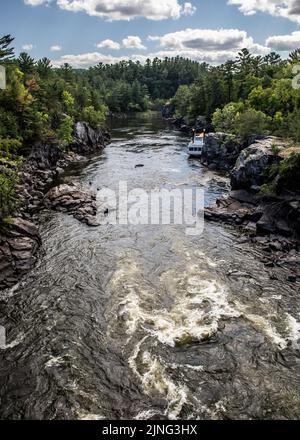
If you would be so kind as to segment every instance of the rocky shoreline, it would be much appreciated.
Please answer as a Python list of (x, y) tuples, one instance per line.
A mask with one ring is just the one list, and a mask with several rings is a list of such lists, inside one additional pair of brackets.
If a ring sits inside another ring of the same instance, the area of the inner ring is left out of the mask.
[(294, 282), (300, 279), (300, 261), (299, 257), (300, 237), (300, 207), (299, 164), (289, 169), (285, 175), (280, 172), (280, 166), (284, 161), (289, 153), (289, 145), (282, 140), (272, 137), (259, 137), (243, 140), (229, 136), (223, 133), (209, 134), (203, 152), (202, 163), (211, 169), (229, 173), (232, 190), (229, 195), (217, 200), (215, 205), (205, 209), (205, 220), (224, 223), (239, 228), (243, 234), (241, 240), (250, 241), (261, 247), (265, 254), (265, 267), (283, 266), (292, 271), (288, 281)]
[(109, 135), (101, 130), (96, 131), (83, 122), (78, 122), (74, 129), (74, 139), (67, 152), (63, 152), (54, 141), (49, 140), (45, 143), (34, 146), (30, 155), (20, 168), (19, 175), (19, 182), (16, 188), (16, 196), (19, 205), (13, 216), (0, 234), (0, 290), (14, 286), (24, 275), (34, 268), (38, 258), (38, 253), (42, 243), (38, 228), (39, 218), (39, 212), (45, 209), (52, 209), (72, 215), (80, 221), (90, 226), (97, 226), (96, 216), (97, 212), (96, 201), (96, 196), (90, 189), (75, 185), (63, 185), (55, 186), (58, 178), (69, 165), (76, 163), (83, 163), (87, 160), (86, 156), (102, 151), (109, 141)]

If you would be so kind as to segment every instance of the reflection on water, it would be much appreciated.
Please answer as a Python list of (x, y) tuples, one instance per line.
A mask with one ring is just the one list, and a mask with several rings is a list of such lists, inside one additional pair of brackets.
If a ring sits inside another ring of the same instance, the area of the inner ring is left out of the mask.
[[(300, 418), (299, 336), (300, 330), (299, 285), (287, 284), (283, 269), (276, 269), (276, 276), (260, 262), (259, 254), (247, 244), (239, 244), (237, 235), (217, 225), (206, 224), (205, 233), (198, 237), (186, 236), (184, 226), (104, 226), (92, 229), (63, 214), (46, 212), (43, 216), (42, 229), (44, 252), (39, 265), (21, 285), (7, 293), (2, 299), (0, 321), (7, 329), (8, 339), (6, 348), (0, 351), (1, 418), (70, 419), (136, 418), (203, 419)], [(117, 189), (120, 180), (127, 181), (129, 190), (136, 187), (145, 189), (205, 187), (206, 205), (228, 190), (226, 179), (203, 168), (197, 160), (189, 160), (185, 148), (188, 139), (154, 119), (119, 121), (113, 129), (113, 140), (100, 157), (94, 158), (83, 171), (76, 167), (65, 176), (65, 180), (77, 180), (93, 187)], [(144, 168), (134, 168), (138, 164), (143, 164)]]

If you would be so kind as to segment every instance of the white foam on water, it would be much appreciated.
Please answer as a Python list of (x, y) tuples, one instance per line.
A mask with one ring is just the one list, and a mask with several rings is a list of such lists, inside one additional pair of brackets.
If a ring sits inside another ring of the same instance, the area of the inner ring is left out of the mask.
[(17, 346), (23, 342), (25, 338), (25, 335), (21, 333), (21, 334), (17, 336), (15, 340), (14, 340), (8, 344), (4, 343), (3, 345), (0, 345), (0, 350), (5, 350), (13, 348)]
[(202, 365), (196, 366), (188, 364), (186, 364), (166, 363), (166, 365), (170, 368), (174, 370), (179, 370), (183, 369), (183, 370), (187, 369), (195, 371), (204, 371), (204, 367)]
[[(273, 344), (277, 345), (280, 350), (285, 350), (291, 341), (293, 348), (299, 348), (300, 336), (300, 323), (294, 317), (287, 313), (285, 314), (279, 315), (276, 309), (272, 307), (271, 301), (264, 301), (265, 308), (261, 310), (261, 314), (251, 313), (249, 310), (249, 306), (244, 305), (236, 301), (235, 304), (236, 307), (246, 319), (252, 323), (256, 329), (263, 333)], [(276, 322), (280, 325), (276, 325), (281, 328), (281, 333), (275, 326)]]
[[(162, 364), (162, 361), (148, 351), (142, 352), (141, 347), (150, 336), (145, 336), (136, 346), (134, 351), (128, 361), (131, 368), (134, 373), (141, 381), (144, 391), (149, 395), (157, 392), (165, 398), (168, 404), (165, 414), (170, 420), (176, 420), (179, 416), (184, 405), (188, 399), (188, 388), (184, 385), (179, 383), (175, 383), (171, 380), (166, 371), (167, 366)], [(140, 420), (149, 418), (156, 414), (150, 411), (140, 413), (136, 416), (136, 420)]]
[(166, 372), (166, 366), (163, 365), (158, 358), (152, 355), (146, 350), (141, 357), (141, 367), (144, 373), (140, 374), (136, 365), (135, 364), (134, 370), (139, 377), (142, 383), (144, 391), (149, 395), (157, 392), (165, 398), (168, 404), (165, 414), (170, 420), (175, 420), (179, 417), (183, 407), (188, 399), (188, 388), (182, 384), (173, 382)]
[(77, 420), (88, 421), (106, 420), (107, 419), (105, 416), (98, 414), (87, 413), (81, 412), (77, 412)]
[(135, 416), (134, 419), (135, 420), (148, 420), (157, 415), (157, 411), (151, 410), (144, 410), (146, 411), (142, 411)]
[(289, 314), (287, 314), (287, 331), (289, 332), (288, 339), (292, 344), (293, 348), (299, 348), (300, 344), (300, 322), (297, 321), (294, 317)]
[(57, 367), (63, 364), (64, 363), (64, 359), (61, 357), (60, 356), (56, 357), (52, 356), (46, 363), (45, 366), (46, 368)]
[[(179, 278), (175, 271), (171, 271), (163, 276), (169, 278), (176, 282), (177, 280), (177, 291), (173, 294), (174, 303), (170, 310), (156, 310), (147, 320), (147, 330), (162, 343), (173, 347), (176, 345), (184, 345), (188, 343), (202, 341), (210, 338), (217, 332), (219, 320), (224, 317), (235, 317), (240, 315), (228, 304), (227, 292), (226, 288), (217, 279), (212, 279), (210, 274), (201, 265), (193, 264), (187, 264), (186, 269)], [(210, 262), (212, 267), (214, 262)]]

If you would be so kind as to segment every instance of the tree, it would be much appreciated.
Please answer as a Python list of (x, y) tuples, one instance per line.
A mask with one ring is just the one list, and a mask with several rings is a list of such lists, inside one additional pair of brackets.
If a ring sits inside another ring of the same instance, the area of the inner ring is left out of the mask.
[(41, 78), (48, 78), (51, 72), (52, 68), (51, 61), (47, 58), (45, 57), (43, 58), (37, 62), (37, 69), (36, 69)]
[(108, 111), (107, 107), (103, 103), (101, 110), (97, 111), (95, 110), (93, 106), (85, 107), (82, 112), (82, 117), (84, 121), (88, 123), (91, 127), (95, 129), (95, 130), (100, 128), (104, 123), (106, 119)]
[(17, 61), (20, 69), (24, 74), (31, 74), (34, 72), (36, 63), (35, 62), (35, 61), (30, 55), (25, 52), (21, 52), (19, 57)]
[(74, 123), (72, 118), (70, 116), (66, 116), (62, 121), (59, 127), (57, 132), (61, 147), (65, 149), (66, 148), (70, 145), (73, 139), (73, 127)]
[(288, 59), (291, 64), (292, 64), (296, 63), (300, 61), (300, 48), (295, 50), (290, 53)]
[(236, 133), (242, 136), (257, 135), (261, 135), (266, 134), (268, 118), (263, 112), (252, 109), (247, 109), (247, 110), (237, 115), (235, 120), (236, 126)]
[(236, 103), (232, 102), (228, 104), (222, 109), (218, 109), (213, 113), (212, 121), (214, 126), (217, 131), (224, 132), (235, 133), (236, 129), (236, 120), (237, 116), (245, 110), (245, 105), (241, 102)]
[(14, 50), (14, 48), (11, 48), (9, 47), (14, 40), (14, 38), (9, 35), (6, 35), (0, 38), (0, 61), (5, 61), (10, 59), (13, 58)]
[(173, 100), (173, 104), (175, 105), (177, 115), (179, 116), (183, 116), (188, 115), (189, 111), (191, 97), (191, 93), (190, 89), (187, 85), (183, 85), (179, 87)]
[(279, 65), (282, 61), (281, 56), (275, 52), (270, 52), (269, 54), (264, 57), (264, 62), (268, 65)]
[(227, 94), (227, 102), (231, 102), (233, 98), (234, 84), (234, 75), (236, 71), (236, 62), (231, 60), (225, 63), (221, 68), (221, 72), (222, 72), (224, 77), (225, 87)]

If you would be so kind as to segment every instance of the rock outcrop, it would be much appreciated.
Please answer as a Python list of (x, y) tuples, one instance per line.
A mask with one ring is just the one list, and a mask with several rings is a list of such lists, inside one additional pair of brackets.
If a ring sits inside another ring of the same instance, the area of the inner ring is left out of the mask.
[(10, 287), (17, 283), (21, 277), (32, 269), (36, 265), (38, 251), (41, 244), (41, 240), (37, 226), (33, 223), (20, 218), (13, 218), (7, 226), (5, 235), (0, 236), (0, 290)]
[[(286, 146), (282, 140), (270, 137), (256, 139), (250, 146), (242, 149), (231, 172), (231, 180), (232, 190), (230, 195), (217, 200), (216, 204), (205, 209), (205, 216), (207, 220), (221, 222), (240, 227), (248, 236), (260, 243), (260, 238), (266, 251), (272, 253), (289, 251), (294, 247), (299, 246), (300, 234), (300, 195), (294, 182), (299, 174), (299, 163), (295, 160), (294, 167), (287, 166), (288, 174), (281, 174), (281, 164), (286, 156)], [(219, 153), (218, 146), (213, 143), (212, 151), (205, 153), (211, 158), (217, 157), (221, 164), (229, 158), (228, 170), (233, 158), (225, 153)], [(205, 146), (209, 149), (209, 143)], [(215, 139), (216, 135), (211, 137)]]
[(57, 144), (54, 139), (50, 139), (46, 142), (36, 143), (33, 147), (28, 159), (28, 162), (37, 168), (42, 169), (46, 169), (50, 170), (56, 168), (57, 164), (63, 157), (63, 153)]
[(90, 226), (98, 226), (96, 219), (97, 210), (96, 201), (96, 195), (91, 192), (91, 191), (84, 189), (78, 185), (68, 185), (64, 184), (53, 188), (46, 194), (44, 201), (45, 207), (73, 215), (76, 219)]
[(233, 168), (242, 150), (247, 147), (247, 143), (243, 142), (237, 138), (233, 136), (229, 135), (225, 133), (214, 133), (206, 135), (205, 144), (203, 148), (202, 156), (201, 160), (203, 164), (207, 166), (211, 169), (224, 171), (228, 172)]
[(78, 220), (90, 226), (97, 226), (96, 215), (96, 196), (90, 192), (76, 186), (61, 185), (51, 190), (60, 175), (67, 166), (73, 163), (84, 163), (87, 159), (81, 155), (88, 155), (103, 149), (109, 140), (109, 135), (101, 130), (97, 131), (90, 128), (87, 123), (78, 122), (74, 130), (74, 141), (70, 148), (68, 153), (63, 152), (56, 143), (54, 139), (50, 139), (45, 142), (34, 145), (28, 158), (23, 164), (19, 172), (19, 182), (15, 189), (18, 203), (14, 218), (4, 224), (0, 222), (1, 229), (0, 234), (0, 290), (10, 287), (19, 281), (23, 275), (30, 271), (36, 263), (38, 251), (41, 245), (41, 241), (36, 224), (38, 220), (37, 214), (45, 207), (72, 214)]
[(276, 138), (268, 137), (267, 138), (255, 141), (256, 142), (246, 148), (241, 152), (231, 173), (231, 184), (233, 189), (249, 189), (252, 187), (259, 187), (270, 180), (269, 174), (267, 173), (268, 169), (271, 165), (276, 164), (281, 160), (278, 154), (278, 150), (284, 146)]
[(83, 155), (92, 154), (102, 149), (108, 142), (110, 138), (109, 134), (102, 130), (95, 130), (90, 127), (86, 122), (76, 122), (74, 129), (74, 139), (72, 143), (69, 148), (76, 153)]

